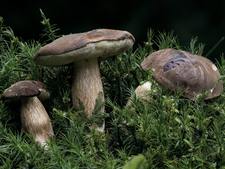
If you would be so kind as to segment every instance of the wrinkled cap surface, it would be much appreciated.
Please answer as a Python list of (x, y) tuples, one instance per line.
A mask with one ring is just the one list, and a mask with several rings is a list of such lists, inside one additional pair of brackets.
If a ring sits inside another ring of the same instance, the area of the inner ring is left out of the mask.
[(104, 58), (119, 54), (131, 48), (135, 40), (133, 36), (129, 32), (125, 31), (114, 30), (108, 29), (97, 29), (88, 32), (82, 33), (72, 34), (61, 37), (57, 39), (51, 43), (44, 46), (36, 53), (34, 57), (34, 61), (38, 64), (44, 66), (59, 66), (78, 61), (83, 59), (100, 58)]
[(12, 85), (3, 92), (1, 99), (5, 100), (6, 99), (17, 99), (26, 97), (30, 97), (37, 96), (41, 93), (33, 81), (21, 81), (19, 82), (18, 82)]
[[(153, 72), (153, 78), (162, 86), (167, 86), (170, 90), (174, 91), (178, 91), (180, 89), (187, 89), (182, 96), (190, 99), (194, 99), (196, 95), (202, 94), (208, 90), (212, 89), (220, 77), (220, 74), (216, 66), (208, 59), (204, 57), (190, 53), (190, 52), (183, 51), (171, 49), (164, 49), (152, 53), (152, 54), (145, 58), (141, 65), (142, 69), (146, 70), (150, 68), (154, 68), (156, 72)], [(222, 93), (223, 89), (223, 84), (220, 80), (218, 84), (213, 91), (209, 93), (206, 99), (210, 99), (218, 96)]]

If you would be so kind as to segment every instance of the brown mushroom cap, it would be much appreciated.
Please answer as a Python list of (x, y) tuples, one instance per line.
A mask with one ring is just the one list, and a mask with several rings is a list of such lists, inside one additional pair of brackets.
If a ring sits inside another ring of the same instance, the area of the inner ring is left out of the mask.
[(2, 97), (2, 99), (13, 99), (27, 97), (38, 96), (38, 97), (41, 101), (45, 101), (45, 100), (49, 99), (50, 95), (45, 84), (41, 82), (32, 80), (25, 80), (16, 83), (12, 85), (7, 89), (3, 92)]
[(41, 92), (40, 92), (35, 84), (31, 81), (21, 81), (19, 82), (18, 82), (12, 85), (3, 92), (1, 99), (5, 100), (6, 99), (19, 99), (25, 97), (31, 97), (40, 95)]
[[(220, 74), (216, 66), (208, 59), (204, 57), (190, 53), (191, 52), (182, 51), (171, 49), (164, 49), (152, 53), (152, 54), (145, 58), (141, 65), (142, 69), (146, 70), (150, 68), (154, 68), (156, 72), (153, 72), (153, 78), (162, 86), (168, 86), (170, 90), (174, 91), (178, 91), (180, 89), (187, 89), (182, 96), (191, 99), (200, 94), (202, 94), (208, 90), (212, 89), (220, 77)], [(222, 93), (223, 89), (223, 84), (220, 80), (219, 82), (213, 91), (209, 93), (206, 99), (210, 99), (218, 96)]]
[(83, 33), (72, 34), (64, 36), (41, 48), (34, 56), (34, 60), (37, 64), (45, 66), (59, 66), (74, 62), (81, 60), (89, 59), (94, 58), (104, 58), (122, 53), (128, 49), (132, 46), (135, 40), (133, 36), (129, 32), (125, 31), (112, 30), (108, 29), (98, 29)]

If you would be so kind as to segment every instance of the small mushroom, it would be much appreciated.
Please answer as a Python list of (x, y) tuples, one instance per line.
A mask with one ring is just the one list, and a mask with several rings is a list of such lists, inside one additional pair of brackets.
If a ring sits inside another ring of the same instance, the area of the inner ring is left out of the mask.
[[(68, 35), (62, 37), (43, 47), (36, 53), (34, 57), (34, 61), (38, 64), (44, 66), (49, 66), (49, 67), (65, 65), (73, 62), (73, 69), (72, 92), (72, 101), (74, 106), (79, 107), (79, 100), (82, 101), (89, 116), (91, 116), (96, 104), (96, 101), (100, 95), (103, 102), (104, 100), (104, 96), (102, 83), (100, 74), (98, 61), (121, 53), (131, 48), (134, 43), (135, 39), (129, 32), (125, 31), (114, 30), (106, 29), (97, 29), (88, 32)], [(104, 105), (100, 111), (104, 112)]]
[[(135, 94), (137, 98), (141, 98), (148, 101), (150, 100), (149, 95), (147, 95), (150, 91), (151, 93), (151, 85), (153, 85), (149, 82), (145, 82), (144, 84), (138, 86), (135, 90)], [(132, 103), (132, 101), (133, 97), (131, 97), (128, 101), (126, 105), (126, 107), (130, 106)]]
[(54, 134), (51, 122), (49, 117), (44, 107), (40, 101), (37, 97), (41, 94), (40, 90), (37, 88), (36, 84), (40, 84), (42, 83), (36, 81), (32, 81), (28, 80), (30, 81), (21, 81), (16, 83), (12, 85), (3, 92), (1, 100), (2, 98), (3, 100), (10, 99), (21, 99), (20, 112), (22, 129), (26, 132), (33, 135), (35, 139), (35, 141), (39, 143), (41, 147), (45, 146), (47, 144), (45, 140), (48, 140), (49, 136), (53, 136)]
[(32, 83), (34, 83), (37, 87), (40, 92), (41, 92), (40, 95), (37, 96), (40, 101), (43, 102), (44, 102), (50, 98), (50, 94), (48, 90), (47, 91), (47, 87), (44, 83), (37, 81), (32, 81)]
[(209, 90), (213, 89), (210, 93), (209, 93), (205, 99), (210, 99), (218, 96), (222, 93), (223, 89), (223, 84), (220, 80), (214, 90), (213, 88), (215, 84), (216, 84), (220, 77), (220, 74), (216, 66), (207, 58), (184, 51), (171, 49), (165, 49), (154, 52), (144, 59), (144, 60), (141, 64), (142, 69), (146, 70), (150, 68), (154, 68), (156, 70), (152, 74), (154, 79), (157, 81), (160, 86), (166, 86), (172, 91), (177, 91), (181, 89), (185, 91), (182, 96), (190, 99), (194, 99), (198, 95), (202, 94)]

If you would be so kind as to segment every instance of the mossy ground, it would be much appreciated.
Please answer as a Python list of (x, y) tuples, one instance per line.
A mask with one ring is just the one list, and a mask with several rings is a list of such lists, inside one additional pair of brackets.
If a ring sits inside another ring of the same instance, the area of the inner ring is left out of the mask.
[[(147, 33), (148, 41), (123, 53), (108, 60), (99, 62), (106, 103), (97, 102), (92, 119), (86, 119), (84, 108), (76, 109), (72, 107), (71, 98), (71, 78), (72, 66), (68, 65), (61, 67), (49, 68), (36, 65), (33, 60), (33, 56), (41, 46), (57, 38), (57, 27), (51, 25), (42, 11), (45, 42), (41, 43), (35, 40), (25, 41), (19, 38), (14, 34), (12, 29), (4, 25), (3, 18), (0, 18), (0, 89), (1, 93), (13, 83), (23, 80), (35, 80), (43, 82), (47, 85), (51, 95), (51, 99), (43, 103), (52, 121), (55, 137), (51, 138), (48, 150), (39, 147), (32, 136), (21, 131), (19, 106), (19, 102), (7, 101), (0, 101), (0, 168), (99, 168), (121, 168), (135, 155), (141, 154), (146, 158), (143, 168), (193, 168), (223, 168), (225, 164), (225, 98), (224, 91), (219, 97), (205, 101), (200, 98), (194, 102), (181, 97), (179, 92), (171, 95), (167, 89), (158, 90), (157, 84), (152, 80), (151, 75), (141, 69), (140, 64), (148, 55), (157, 50), (166, 48), (183, 49), (199, 55), (204, 55), (204, 45), (197, 42), (197, 38), (192, 39), (189, 47), (182, 47), (173, 32), (154, 32), (150, 29)], [(141, 99), (135, 97), (134, 90), (140, 83), (147, 80), (153, 82), (152, 91), (149, 95), (150, 99), (147, 103)], [(100, 122), (106, 118), (106, 129), (104, 134), (90, 129), (92, 123)], [(222, 76), (225, 76), (225, 62), (224, 57), (221, 53), (221, 59), (216, 64)], [(127, 101), (132, 94), (133, 102), (132, 109), (125, 107)], [(103, 103), (106, 107), (106, 113), (100, 113), (100, 108)], [(80, 114), (81, 118), (76, 117)]]

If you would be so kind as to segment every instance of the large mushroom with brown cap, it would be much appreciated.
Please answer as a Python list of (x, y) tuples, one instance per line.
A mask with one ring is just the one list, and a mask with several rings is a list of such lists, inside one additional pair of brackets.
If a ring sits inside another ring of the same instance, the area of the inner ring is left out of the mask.
[[(74, 106), (79, 107), (79, 103), (78, 98), (82, 101), (89, 116), (90, 116), (95, 107), (97, 98), (101, 96), (102, 101), (104, 101), (104, 96), (102, 83), (100, 74), (98, 61), (121, 53), (127, 50), (133, 46), (135, 39), (129, 32), (125, 31), (114, 30), (106, 29), (97, 29), (88, 32), (68, 35), (61, 37), (49, 44), (43, 47), (36, 53), (34, 57), (34, 61), (39, 65), (52, 67), (53, 66), (60, 66), (68, 64), (73, 62), (73, 69), (72, 92), (72, 101)], [(100, 111), (104, 112), (104, 105)]]
[(54, 135), (53, 129), (51, 124), (50, 119), (44, 107), (40, 101), (37, 97), (41, 94), (41, 91), (37, 88), (39, 87), (40, 89), (40, 86), (46, 86), (40, 82), (34, 81), (29, 81), (31, 80), (27, 81), (21, 81), (16, 83), (12, 85), (3, 92), (1, 99), (5, 100), (8, 99), (20, 99), (21, 101), (20, 109), (20, 113), (22, 129), (26, 132), (33, 135), (35, 139), (35, 141), (39, 143), (39, 145), (43, 147), (47, 144), (46, 142), (49, 138), (49, 137)]
[[(184, 90), (182, 96), (193, 100), (197, 96), (204, 93), (209, 90), (211, 90), (205, 99), (210, 99), (218, 96), (222, 93), (223, 89), (223, 84), (221, 80), (216, 84), (220, 77), (220, 74), (216, 66), (207, 58), (184, 51), (172, 49), (165, 49), (154, 52), (144, 59), (144, 60), (141, 64), (142, 69), (146, 70), (150, 68), (154, 68), (156, 70), (152, 74), (154, 79), (157, 81), (160, 86), (166, 86), (172, 91)], [(216, 86), (214, 89), (214, 84)]]

